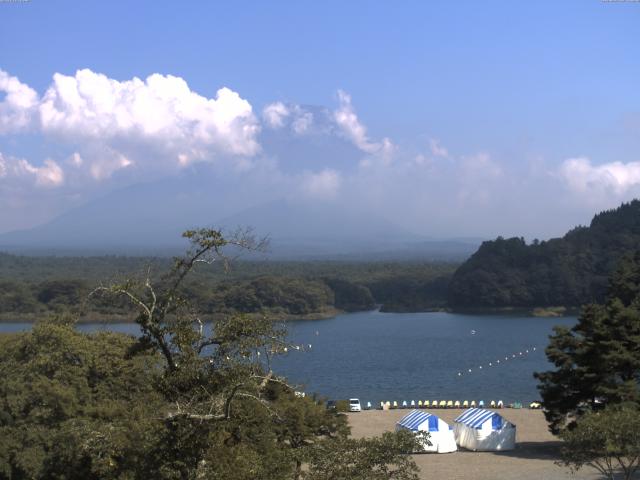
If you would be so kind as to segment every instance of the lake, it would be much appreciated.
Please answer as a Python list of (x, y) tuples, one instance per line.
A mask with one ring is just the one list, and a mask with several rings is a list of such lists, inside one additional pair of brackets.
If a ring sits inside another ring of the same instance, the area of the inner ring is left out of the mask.
[[(303, 386), (305, 391), (336, 399), (354, 397), (377, 404), (382, 400), (485, 400), (500, 399), (507, 403), (517, 401), (528, 403), (539, 398), (533, 373), (551, 368), (543, 352), (554, 325), (574, 325), (576, 317), (554, 318), (540, 318), (512, 315), (467, 315), (437, 312), (431, 313), (384, 313), (373, 311), (340, 315), (332, 319), (288, 322), (292, 341), (305, 346), (306, 351), (292, 351), (274, 360), (274, 370), (287, 376), (290, 381)], [(84, 324), (77, 327), (85, 332), (104, 328), (134, 335), (139, 331), (135, 324)], [(20, 331), (31, 327), (26, 323), (2, 323), (0, 332)]]

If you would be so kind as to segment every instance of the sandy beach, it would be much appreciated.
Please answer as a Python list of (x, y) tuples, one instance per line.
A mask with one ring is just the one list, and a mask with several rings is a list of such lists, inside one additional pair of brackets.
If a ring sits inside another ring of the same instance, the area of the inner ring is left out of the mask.
[[(508, 479), (531, 480), (594, 479), (601, 478), (592, 468), (585, 468), (575, 475), (570, 473), (568, 469), (553, 463), (557, 460), (560, 441), (548, 432), (543, 412), (529, 409), (504, 409), (499, 411), (506, 419), (517, 426), (517, 445), (515, 450), (507, 452), (474, 452), (462, 450), (448, 454), (420, 454), (413, 456), (420, 469), (420, 479), (437, 479), (458, 480), (464, 479), (485, 480)], [(408, 412), (407, 410), (372, 410), (348, 414), (353, 437), (359, 438), (379, 435), (386, 431), (393, 431), (398, 420)], [(462, 411), (457, 409), (429, 411), (451, 424)]]

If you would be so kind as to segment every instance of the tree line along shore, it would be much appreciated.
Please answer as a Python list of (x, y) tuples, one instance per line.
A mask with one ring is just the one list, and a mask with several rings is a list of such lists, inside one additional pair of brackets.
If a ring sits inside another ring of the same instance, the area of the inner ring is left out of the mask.
[[(75, 318), (62, 314), (36, 323), (30, 331), (0, 335), (0, 377), (0, 480), (27, 478), (104, 479), (218, 479), (251, 480), (282, 478), (297, 480), (418, 480), (420, 469), (409, 453), (418, 451), (429, 436), (407, 432), (386, 432), (371, 438), (353, 438), (345, 416), (325, 407), (322, 397), (303, 395), (271, 369), (271, 357), (296, 347), (287, 340), (286, 326), (250, 315), (225, 315), (206, 329), (185, 285), (197, 266), (222, 257), (221, 249), (230, 243), (216, 230), (204, 229), (184, 232), (193, 247), (161, 277), (148, 275), (100, 285), (92, 294), (106, 302), (123, 299), (132, 305), (132, 317), (141, 330), (138, 337), (107, 331), (84, 333), (75, 328)], [(573, 470), (591, 466), (610, 479), (620, 470), (626, 480), (631, 480), (640, 466), (640, 251), (624, 257), (609, 279), (605, 302), (585, 305), (574, 327), (556, 327), (545, 352), (552, 365), (548, 372), (535, 372), (549, 429), (562, 440), (559, 462)]]
[[(477, 313), (525, 311), (538, 316), (556, 316), (576, 313), (582, 304), (604, 301), (607, 291), (607, 280), (622, 259), (640, 246), (640, 200), (634, 200), (617, 208), (596, 214), (588, 226), (576, 227), (560, 238), (528, 243), (522, 238), (501, 238), (484, 242), (477, 251), (463, 263), (427, 261), (364, 262), (332, 261), (237, 261), (229, 272), (221, 264), (209, 269), (197, 269), (182, 288), (203, 315), (210, 317), (236, 313), (266, 315), (277, 319), (330, 317), (338, 313), (370, 310), (377, 306), (388, 312), (415, 312), (447, 309)], [(105, 302), (99, 298), (89, 298), (91, 292), (103, 282), (166, 272), (172, 267), (172, 260), (168, 258), (105, 256), (91, 257), (28, 257), (0, 253), (0, 321), (36, 320), (41, 315), (73, 312), (86, 321), (120, 321), (129, 317), (131, 306), (125, 301)]]
[[(381, 305), (384, 311), (419, 311), (443, 308), (446, 304), (446, 287), (457, 265), (452, 263), (398, 262), (279, 262), (238, 260), (227, 273), (218, 265), (197, 270), (182, 289), (205, 317), (237, 313), (267, 315), (274, 319), (306, 318), (326, 318), (342, 312), (366, 311)], [(34, 320), (45, 314), (76, 313), (85, 321), (120, 321), (130, 318), (131, 307), (125, 300), (107, 301), (89, 294), (106, 281), (145, 276), (150, 271), (160, 275), (171, 268), (171, 260), (166, 258), (119, 257), (31, 257), (0, 254), (0, 321)]]

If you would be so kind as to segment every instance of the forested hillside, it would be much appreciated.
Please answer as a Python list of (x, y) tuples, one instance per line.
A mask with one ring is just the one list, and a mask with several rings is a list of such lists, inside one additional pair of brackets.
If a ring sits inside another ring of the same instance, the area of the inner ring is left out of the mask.
[(513, 307), (578, 306), (591, 302), (602, 302), (606, 293), (608, 276), (615, 268), (623, 255), (640, 248), (640, 201), (634, 200), (615, 209), (598, 213), (587, 227), (578, 227), (568, 232), (564, 237), (527, 244), (523, 238), (498, 239), (483, 243), (477, 252), (456, 271), (449, 286), (448, 304), (455, 308), (496, 307)]
[[(199, 311), (206, 315), (237, 312), (266, 314), (278, 318), (314, 317), (332, 315), (339, 311), (360, 311), (372, 309), (378, 303), (385, 311), (417, 311), (444, 307), (446, 300), (446, 285), (457, 265), (447, 263), (402, 262), (302, 262), (236, 261), (229, 273), (219, 264), (196, 270), (183, 288)], [(101, 257), (34, 257), (0, 254), (0, 320), (38, 319), (43, 315), (70, 311), (78, 313), (85, 320), (121, 320), (130, 317), (128, 303), (112, 301), (105, 303), (98, 297), (89, 298), (90, 292), (102, 283), (119, 282), (129, 278), (140, 278), (150, 271), (153, 276), (171, 268), (171, 260), (166, 258), (105, 256)]]

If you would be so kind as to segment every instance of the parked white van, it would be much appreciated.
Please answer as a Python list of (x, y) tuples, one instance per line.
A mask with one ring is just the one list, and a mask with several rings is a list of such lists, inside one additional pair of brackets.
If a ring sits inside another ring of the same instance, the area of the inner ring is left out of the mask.
[(351, 398), (350, 400), (349, 398), (349, 411), (354, 412), (360, 412), (361, 410), (361, 405), (359, 399), (355, 398)]

